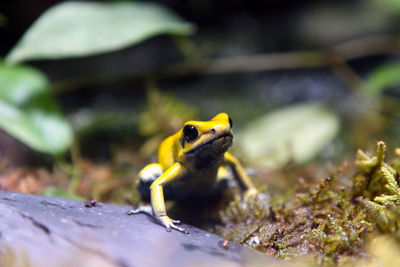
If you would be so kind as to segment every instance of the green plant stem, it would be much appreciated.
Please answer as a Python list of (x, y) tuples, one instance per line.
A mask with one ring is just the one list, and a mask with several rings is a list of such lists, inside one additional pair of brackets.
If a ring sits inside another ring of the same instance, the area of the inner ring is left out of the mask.
[(178, 48), (182, 53), (185, 56), (186, 60), (194, 64), (198, 64), (202, 62), (202, 57), (200, 51), (195, 44), (195, 43), (185, 36), (179, 36), (173, 35), (172, 38), (174, 42)]
[(75, 138), (72, 144), (70, 151), (71, 151), (72, 167), (71, 171), (72, 171), (71, 175), (71, 179), (67, 192), (71, 194), (75, 194), (80, 182), (81, 178), (81, 169), (79, 165), (80, 159), (81, 159), (80, 148), (78, 143)]

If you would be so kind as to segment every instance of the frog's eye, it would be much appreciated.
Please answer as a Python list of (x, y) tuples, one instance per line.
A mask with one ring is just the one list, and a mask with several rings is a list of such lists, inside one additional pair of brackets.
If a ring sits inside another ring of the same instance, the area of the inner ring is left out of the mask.
[(187, 125), (183, 128), (183, 132), (185, 140), (190, 141), (191, 141), (195, 140), (198, 136), (198, 132), (195, 126), (191, 125)]
[(233, 122), (231, 118), (229, 116), (229, 120), (230, 128), (234, 127), (233, 126)]

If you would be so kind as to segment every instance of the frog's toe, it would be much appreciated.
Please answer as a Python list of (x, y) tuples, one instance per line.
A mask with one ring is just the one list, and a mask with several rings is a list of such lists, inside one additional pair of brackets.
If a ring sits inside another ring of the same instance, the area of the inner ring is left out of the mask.
[(182, 228), (175, 225), (176, 224), (171, 224), (171, 226), (170, 227), (175, 230), (179, 231), (186, 234), (188, 234), (190, 233), (186, 230)]
[(138, 209), (131, 209), (133, 210), (129, 210), (127, 213), (127, 215), (132, 215), (140, 213), (140, 210)]
[[(160, 216), (158, 219), (163, 226), (165, 227), (168, 232), (172, 229), (179, 231), (183, 233), (189, 233), (188, 231), (182, 228), (175, 225), (175, 222), (178, 220), (173, 220), (171, 219), (167, 216)], [(179, 222), (180, 224), (180, 221)]]
[(138, 208), (130, 210), (127, 214), (130, 215), (138, 214), (140, 213), (144, 213), (148, 215), (153, 216), (153, 214), (152, 209), (150, 205), (142, 205), (138, 207)]
[(171, 219), (171, 222), (174, 224), (181, 224), (181, 222), (182, 221), (178, 220)]

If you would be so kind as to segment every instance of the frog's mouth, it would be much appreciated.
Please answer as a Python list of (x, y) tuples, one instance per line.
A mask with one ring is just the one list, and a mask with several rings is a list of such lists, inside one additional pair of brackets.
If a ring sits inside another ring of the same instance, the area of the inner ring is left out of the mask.
[[(185, 154), (189, 155), (203, 150), (208, 148), (209, 149), (214, 151), (215, 152), (214, 150), (220, 150), (224, 152), (230, 147), (232, 143), (233, 136), (231, 133), (227, 133), (218, 136), (204, 143), (200, 144), (194, 148), (186, 152)], [(220, 149), (214, 149), (218, 147)], [(213, 145), (216, 144), (216, 146)]]

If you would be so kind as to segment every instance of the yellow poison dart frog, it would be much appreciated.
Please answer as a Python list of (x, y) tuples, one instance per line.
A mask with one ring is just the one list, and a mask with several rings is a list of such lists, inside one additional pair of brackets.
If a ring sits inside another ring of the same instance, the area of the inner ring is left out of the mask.
[(228, 179), (234, 177), (243, 191), (245, 198), (256, 194), (256, 190), (239, 161), (226, 150), (231, 146), (233, 137), (232, 130), (232, 119), (225, 113), (220, 113), (209, 121), (187, 121), (181, 130), (164, 140), (159, 147), (158, 162), (145, 166), (138, 174), (139, 181), (138, 188), (143, 200), (151, 201), (151, 205), (142, 205), (137, 210), (132, 210), (127, 214), (136, 214), (141, 212), (151, 215), (169, 231), (174, 229), (185, 233), (189, 233), (184, 229), (175, 225), (181, 223), (166, 216), (165, 199), (184, 201), (190, 199), (207, 198), (219, 192)]

